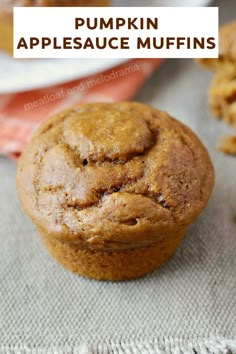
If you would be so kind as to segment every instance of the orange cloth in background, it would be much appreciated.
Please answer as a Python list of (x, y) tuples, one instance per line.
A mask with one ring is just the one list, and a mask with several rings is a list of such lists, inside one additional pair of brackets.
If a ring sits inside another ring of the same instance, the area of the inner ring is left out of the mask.
[(30, 137), (40, 123), (52, 115), (64, 109), (76, 104), (84, 102), (110, 102), (126, 100), (132, 98), (143, 83), (160, 64), (162, 60), (158, 59), (134, 59), (114, 68), (101, 73), (67, 83), (65, 83), (48, 88), (12, 94), (0, 95), (0, 154), (16, 158), (20, 155)]

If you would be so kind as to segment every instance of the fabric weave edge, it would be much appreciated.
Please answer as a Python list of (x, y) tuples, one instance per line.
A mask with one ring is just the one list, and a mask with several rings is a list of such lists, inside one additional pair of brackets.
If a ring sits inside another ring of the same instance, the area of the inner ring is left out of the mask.
[(48, 348), (39, 348), (21, 345), (19, 346), (15, 345), (5, 346), (0, 345), (0, 354), (236, 354), (236, 339), (219, 338), (203, 339), (187, 339), (173, 338), (167, 337), (169, 338), (164, 338), (142, 341), (108, 342), (93, 344), (88, 344), (74, 345), (72, 346), (68, 345), (58, 348), (54, 347)]

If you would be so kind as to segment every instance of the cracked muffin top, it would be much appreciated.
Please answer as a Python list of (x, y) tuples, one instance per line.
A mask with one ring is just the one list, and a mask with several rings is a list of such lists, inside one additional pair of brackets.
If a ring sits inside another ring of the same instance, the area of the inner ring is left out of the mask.
[(236, 21), (235, 21), (224, 24), (220, 27), (219, 32), (219, 58), (215, 58), (209, 59), (205, 58), (201, 59), (196, 59), (199, 63), (206, 67), (210, 69), (217, 70), (227, 68), (233, 66), (236, 70)]
[(34, 135), (18, 162), (17, 181), (17, 188), (23, 207), (39, 229), (43, 229), (48, 235), (66, 242), (80, 243), (84, 246), (110, 248), (134, 247), (154, 242), (156, 239), (182, 230), (195, 219), (207, 202), (213, 186), (214, 172), (207, 152), (199, 140), (188, 128), (165, 113), (140, 103), (124, 102), (120, 103), (97, 103), (80, 105), (56, 115), (43, 124)]

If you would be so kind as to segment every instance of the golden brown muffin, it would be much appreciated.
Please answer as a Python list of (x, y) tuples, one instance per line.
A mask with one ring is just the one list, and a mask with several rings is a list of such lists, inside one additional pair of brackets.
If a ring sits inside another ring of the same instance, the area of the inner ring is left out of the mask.
[(109, 6), (109, 0), (0, 0), (0, 50), (3, 50), (11, 54), (13, 53), (13, 16), (12, 14), (13, 6), (67, 6), (71, 7), (76, 6)]
[(19, 160), (17, 174), (17, 188), (23, 208), (35, 224), (49, 252), (61, 265), (78, 274), (96, 279), (119, 280), (139, 277), (161, 265), (175, 250), (190, 223), (197, 217), (206, 204), (212, 190), (214, 178), (213, 168), (207, 152), (199, 140), (188, 128), (165, 113), (140, 103), (123, 102), (110, 104), (100, 103), (80, 105), (56, 115), (43, 124), (35, 134)]
[(224, 69), (231, 66), (232, 64), (234, 67), (236, 60), (236, 21), (235, 21), (228, 23), (221, 26), (219, 32), (219, 58), (217, 59), (213, 58), (209, 59), (201, 58), (203, 59), (196, 59), (200, 64), (209, 69), (214, 70), (219, 70)]

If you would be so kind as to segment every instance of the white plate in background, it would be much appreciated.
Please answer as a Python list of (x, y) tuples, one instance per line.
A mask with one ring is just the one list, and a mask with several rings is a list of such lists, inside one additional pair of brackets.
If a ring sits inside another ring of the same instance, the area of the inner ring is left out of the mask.
[(50, 86), (77, 79), (100, 72), (113, 67), (127, 61), (127, 59), (69, 59), (35, 59), (31, 60), (23, 59), (13, 59), (6, 55), (0, 52), (0, 94), (31, 90)]
[[(49, 86), (77, 79), (100, 72), (113, 67), (127, 61), (127, 59), (57, 59), (25, 60), (19, 60), (13, 59), (0, 51), (0, 93), (10, 93), (35, 89)], [(113, 0), (112, 2), (113, 6), (205, 6), (209, 4), (211, 0)]]

